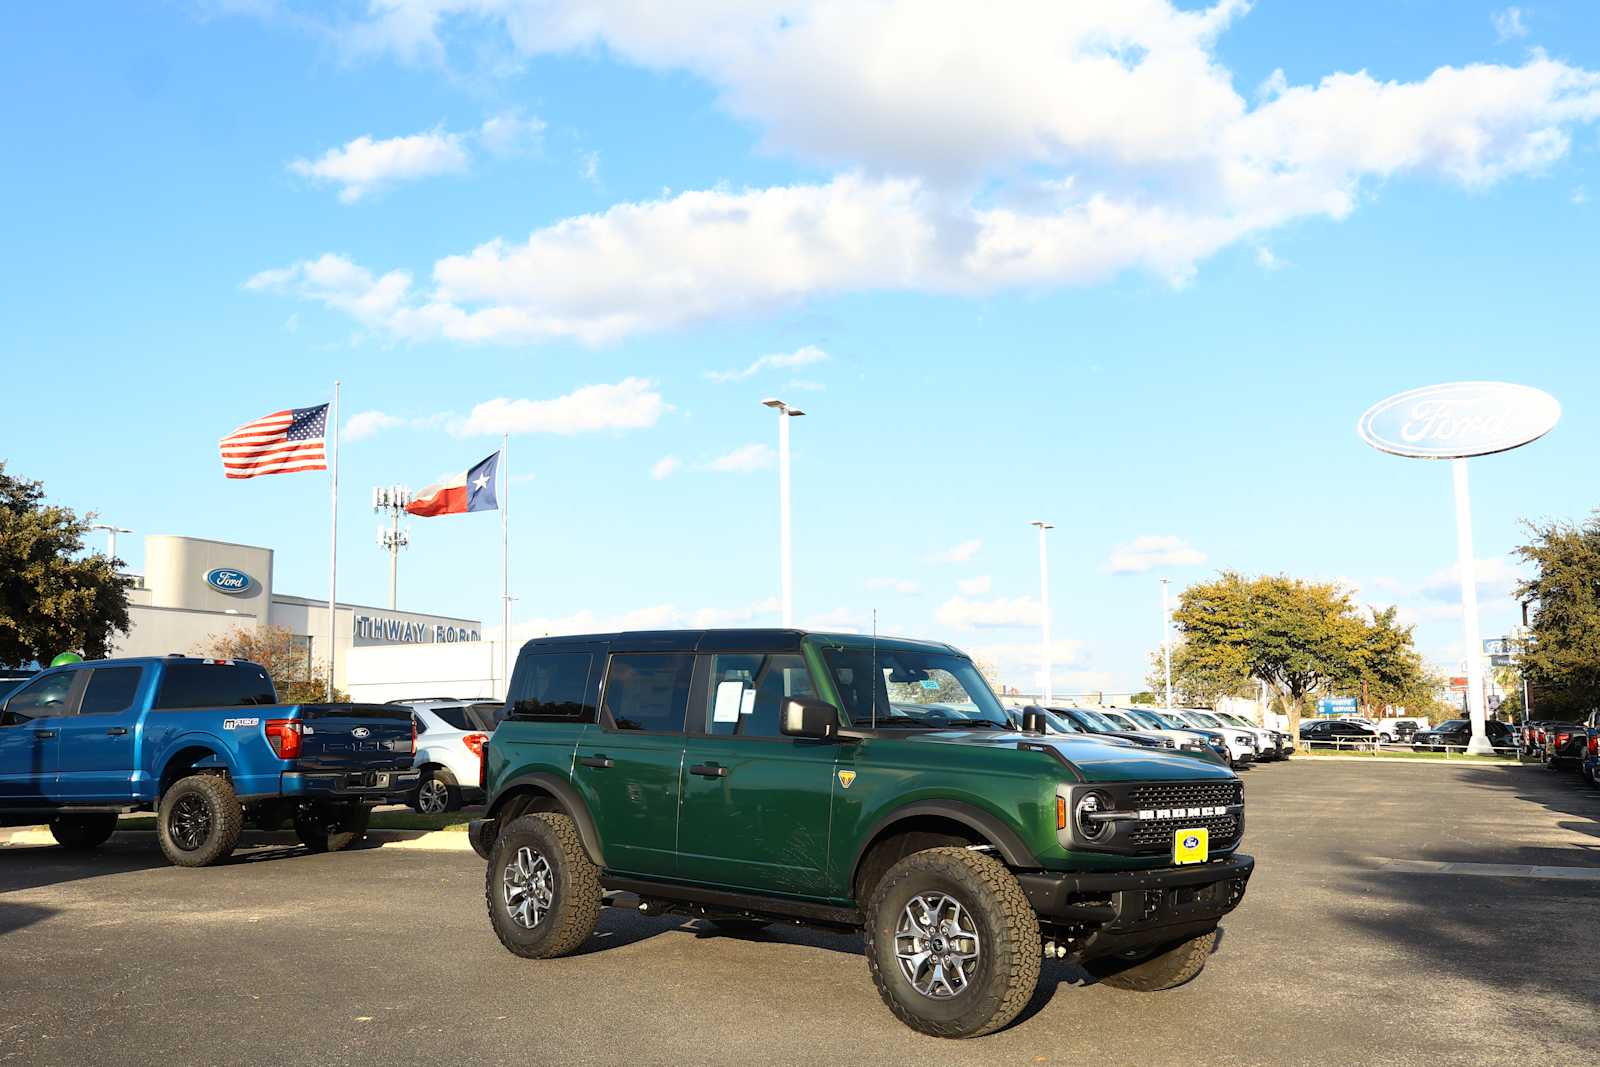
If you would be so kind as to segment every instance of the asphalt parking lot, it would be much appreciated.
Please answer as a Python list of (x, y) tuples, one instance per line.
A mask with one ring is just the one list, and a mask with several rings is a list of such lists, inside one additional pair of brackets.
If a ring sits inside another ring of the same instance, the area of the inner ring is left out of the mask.
[(370, 848), (327, 856), (279, 846), (242, 850), (227, 867), (187, 871), (167, 867), (153, 841), (119, 842), (84, 860), (47, 847), (0, 848), (0, 1063), (202, 1063), (895, 1064), (1555, 1064), (1593, 1062), (1600, 1023), (1600, 792), (1545, 769), (1302, 761), (1247, 770), (1247, 848), (1260, 864), (1245, 902), (1227, 921), (1220, 950), (1197, 981), (1165, 994), (1136, 994), (1097, 986), (1071, 967), (1048, 964), (1038, 994), (1017, 1025), (989, 1038), (952, 1043), (915, 1035), (893, 1019), (875, 995), (856, 939), (784, 927), (747, 938), (713, 936), (692, 923), (609, 910), (583, 954), (555, 962), (522, 962), (498, 946), (483, 916), (482, 863), (471, 853)]

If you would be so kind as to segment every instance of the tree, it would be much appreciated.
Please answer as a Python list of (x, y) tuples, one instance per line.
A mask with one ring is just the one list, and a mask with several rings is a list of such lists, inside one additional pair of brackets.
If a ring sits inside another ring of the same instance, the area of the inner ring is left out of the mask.
[(1429, 684), (1414, 646), (1411, 629), (1396, 623), (1396, 610), (1373, 611), (1370, 623), (1356, 608), (1348, 591), (1331, 582), (1309, 582), (1280, 575), (1249, 578), (1235, 572), (1225, 572), (1216, 579), (1191, 586), (1182, 592), (1172, 620), (1181, 638), (1172, 651), (1174, 689), (1183, 702), (1213, 706), (1221, 696), (1254, 696), (1258, 682), (1264, 682), (1276, 692), (1295, 732), (1307, 697), (1317, 691), (1366, 691), (1369, 705), (1378, 706), (1424, 700)]
[(0, 665), (18, 666), (47, 661), (63, 651), (76, 650), (89, 659), (106, 657), (116, 635), (130, 629), (127, 598), (128, 580), (115, 573), (119, 562), (100, 554), (82, 555), (92, 513), (81, 518), (70, 509), (45, 504), (42, 483), (8, 476), (0, 461)]
[(1147, 691), (1141, 691), (1131, 695), (1130, 699), (1130, 703), (1134, 705), (1145, 706), (1157, 706), (1159, 703), (1154, 693)]
[[(325, 700), (327, 689), (326, 664), (311, 660), (308, 648), (298, 643), (290, 630), (281, 626), (264, 625), (253, 629), (241, 627), (219, 636), (197, 654), (205, 657), (248, 660), (265, 668), (274, 683), (280, 703), (320, 703)], [(335, 689), (335, 702), (349, 702), (349, 695)]]
[(1600, 512), (1596, 512), (1580, 525), (1557, 522), (1525, 524), (1531, 536), (1529, 542), (1515, 550), (1522, 559), (1537, 566), (1537, 574), (1517, 586), (1518, 599), (1538, 601), (1530, 619), (1531, 637), (1518, 654), (1518, 666), (1528, 679), (1534, 713), (1541, 717), (1578, 719), (1600, 703)]

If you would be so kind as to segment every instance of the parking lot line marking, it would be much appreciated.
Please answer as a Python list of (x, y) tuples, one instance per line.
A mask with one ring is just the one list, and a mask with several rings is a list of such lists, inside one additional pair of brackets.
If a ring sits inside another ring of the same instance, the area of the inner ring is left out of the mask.
[(1380, 863), (1380, 869), (1405, 873), (1470, 875), (1468, 876), (1535, 878), (1586, 881), (1600, 881), (1600, 867), (1584, 867), (1541, 865), (1530, 865), (1391, 859)]

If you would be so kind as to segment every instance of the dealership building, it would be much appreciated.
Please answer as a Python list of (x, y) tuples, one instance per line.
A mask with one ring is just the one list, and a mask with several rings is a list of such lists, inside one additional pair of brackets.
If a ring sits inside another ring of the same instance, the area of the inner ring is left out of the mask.
[[(237, 628), (253, 629), (267, 625), (284, 627), (306, 651), (307, 663), (326, 661), (328, 600), (283, 594), (274, 588), (274, 551), (269, 548), (170, 535), (146, 535), (144, 574), (127, 576), (134, 582), (129, 592), (130, 631), (116, 642), (114, 655), (130, 656), (204, 653), (215, 639)], [(367, 677), (393, 657), (363, 655), (381, 650), (458, 645), (470, 660), (494, 664), (493, 649), (482, 641), (482, 621), (339, 602), (334, 606), (335, 685), (359, 699), (379, 698), (379, 692), (365, 692), (375, 679)]]

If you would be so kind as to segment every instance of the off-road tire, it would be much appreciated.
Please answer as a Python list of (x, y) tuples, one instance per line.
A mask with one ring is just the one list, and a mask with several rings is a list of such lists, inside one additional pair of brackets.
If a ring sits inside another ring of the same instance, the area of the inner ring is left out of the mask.
[(96, 849), (106, 841), (116, 829), (118, 818), (117, 814), (88, 814), (84, 815), (61, 815), (52, 819), (49, 824), (50, 832), (60, 846), (69, 851), (88, 851)]
[(345, 849), (365, 838), (370, 820), (371, 808), (362, 803), (336, 805), (317, 805), (298, 811), (294, 817), (294, 827), (296, 835), (308, 851), (315, 853), (337, 852)]
[[(1037, 918), (1017, 880), (1003, 864), (982, 853), (962, 847), (940, 847), (913, 853), (892, 866), (878, 883), (866, 908), (865, 953), (874, 984), (891, 1012), (910, 1028), (935, 1037), (960, 1038), (980, 1036), (1003, 1028), (1021, 1012), (1037, 987), (1041, 965), (1041, 941)], [(976, 923), (982, 946), (977, 969), (969, 985), (948, 999), (935, 1000), (918, 992), (902, 972), (895, 950), (895, 931), (903, 910), (914, 896), (938, 891), (955, 897)]]
[[(462, 790), (452, 774), (443, 768), (430, 768), (424, 771), (416, 789), (412, 793), (410, 800), (411, 807), (420, 814), (440, 814), (458, 811), (462, 806)], [(432, 812), (424, 810), (422, 799), (423, 792), (433, 781), (444, 787), (445, 802), (442, 812)]]
[(742, 936), (754, 934), (764, 930), (771, 925), (768, 921), (759, 919), (740, 917), (710, 917), (706, 921), (712, 929), (719, 933), (735, 936)]
[[(486, 907), (495, 934), (508, 951), (528, 959), (553, 959), (573, 953), (592, 934), (598, 923), (602, 902), (599, 868), (589, 859), (573, 819), (563, 813), (539, 812), (520, 816), (499, 830), (486, 867), (485, 886)], [(516, 922), (504, 900), (504, 885), (508, 869), (524, 846), (544, 859), (551, 869), (553, 892), (549, 909), (531, 929)]]
[[(230, 856), (237, 845), (243, 825), (243, 809), (230, 782), (218, 774), (194, 774), (179, 780), (169, 787), (161, 799), (157, 815), (157, 839), (162, 851), (172, 864), (184, 867), (203, 867), (218, 863)], [(208, 829), (196, 848), (186, 848), (179, 840), (180, 831), (174, 819), (182, 817), (195, 804), (202, 806), (208, 820)]]
[(1217, 932), (1213, 930), (1170, 946), (1133, 964), (1117, 956), (1091, 961), (1084, 967), (1103, 984), (1113, 988), (1142, 992), (1154, 992), (1173, 988), (1191, 980), (1201, 972), (1215, 947)]

